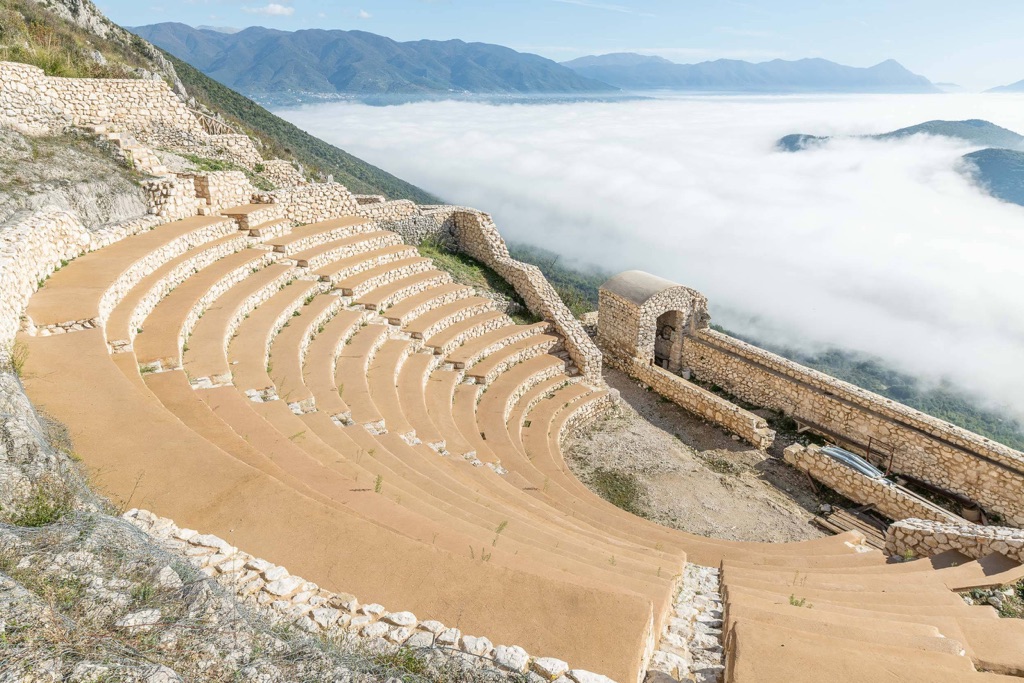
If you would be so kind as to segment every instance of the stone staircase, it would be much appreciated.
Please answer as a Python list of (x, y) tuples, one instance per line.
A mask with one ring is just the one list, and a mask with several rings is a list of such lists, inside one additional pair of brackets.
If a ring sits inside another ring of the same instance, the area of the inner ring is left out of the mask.
[[(292, 228), (277, 205), (249, 204), (165, 225), (81, 257), (53, 275), (29, 302), (25, 385), (31, 399), (69, 427), (77, 451), (104, 490), (247, 552), (333, 591), (352, 593), (491, 638), (486, 642), (513, 644), (631, 683), (652, 667), (677, 680), (774, 681), (868, 680), (993, 681), (1024, 673), (1024, 631), (997, 618), (992, 608), (966, 606), (954, 590), (1020, 578), (1004, 566), (994, 574), (969, 558), (953, 567), (929, 559), (893, 565), (855, 533), (786, 545), (729, 542), (688, 535), (636, 517), (603, 501), (572, 476), (561, 457), (561, 438), (611, 404), (607, 391), (584, 383), (566, 360), (562, 341), (547, 324), (518, 325), (375, 222), (351, 216)], [(304, 602), (293, 610), (296, 619), (316, 619), (317, 604)], [(345, 627), (360, 632), (371, 624), (352, 615)], [(415, 633), (388, 628), (392, 643)]]
[(169, 171), (162, 163), (156, 154), (148, 147), (140, 143), (133, 137), (126, 133), (117, 131), (112, 124), (96, 124), (83, 126), (84, 130), (94, 135), (99, 139), (112, 144), (132, 167), (141, 174), (160, 177), (168, 175)]

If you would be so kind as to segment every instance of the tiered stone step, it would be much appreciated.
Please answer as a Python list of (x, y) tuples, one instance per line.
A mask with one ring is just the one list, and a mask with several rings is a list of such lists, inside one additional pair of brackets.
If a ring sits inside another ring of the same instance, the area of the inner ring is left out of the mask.
[(284, 208), (279, 204), (248, 204), (221, 210), (221, 214), (234, 220), (240, 229), (252, 237), (262, 241), (278, 237), (291, 231), (291, 224), (284, 216)]
[(447, 272), (429, 269), (396, 280), (384, 285), (375, 287), (364, 294), (356, 298), (356, 303), (368, 309), (376, 311), (384, 311), (409, 297), (434, 287), (450, 283), (452, 278)]
[(245, 249), (218, 260), (194, 274), (159, 301), (144, 322), (143, 332), (136, 337), (133, 343), (136, 358), (141, 366), (153, 369), (179, 368), (181, 364), (181, 356), (185, 340), (207, 308), (234, 285), (273, 263), (273, 254), (255, 249)]
[(227, 344), (244, 317), (286, 285), (294, 275), (292, 266), (285, 264), (272, 264), (247, 277), (220, 297), (204, 312), (186, 343), (183, 355), (183, 367), (195, 385), (206, 386), (224, 384), (231, 382), (232, 374), (224, 352)]
[(234, 229), (233, 223), (221, 217), (194, 217), (172, 223), (119, 242), (101, 250), (84, 255), (74, 261), (75, 268), (66, 267), (54, 273), (43, 288), (32, 297), (26, 311), (27, 320), (37, 328), (44, 328), (42, 334), (63, 331), (77, 324), (81, 330), (102, 325), (109, 314), (135, 285), (166, 262), (202, 245), (229, 235)]
[(169, 260), (140, 281), (121, 301), (110, 314), (105, 326), (108, 343), (113, 351), (129, 351), (136, 335), (140, 333), (145, 320), (159, 302), (192, 275), (224, 257), (244, 249), (248, 241), (243, 235), (231, 234), (189, 251)]
[(303, 382), (317, 406), (319, 412), (324, 413), (331, 418), (344, 422), (350, 422), (352, 418), (351, 410), (343, 397), (345, 386), (339, 386), (335, 381), (338, 358), (368, 316), (365, 311), (342, 310), (325, 325), (324, 329), (310, 344), (303, 366)]
[(424, 346), (433, 350), (436, 355), (447, 356), (460, 346), (479, 336), (502, 327), (510, 327), (514, 324), (507, 315), (495, 311), (491, 311), (464, 319), (445, 328), (424, 341)]
[[(392, 271), (400, 268), (402, 272), (415, 273), (425, 269), (423, 260), (419, 258), (415, 248), (401, 243), (356, 253), (356, 254), (327, 264), (315, 272), (321, 280), (331, 283), (348, 296), (358, 296), (381, 284), (385, 284), (401, 276)], [(367, 277), (359, 277), (362, 273), (367, 273)]]
[(316, 408), (315, 398), (304, 382), (303, 366), (309, 347), (315, 338), (325, 333), (328, 324), (339, 311), (342, 304), (340, 297), (327, 294), (314, 297), (300, 309), (300, 316), (294, 319), (275, 337), (271, 347), (270, 362), (270, 374), (279, 397), (290, 405), (293, 411), (309, 412)]
[(461, 299), (470, 297), (474, 294), (472, 289), (466, 286), (450, 282), (433, 286), (392, 305), (383, 313), (391, 324), (396, 326), (405, 327), (410, 321), (435, 309)]
[(334, 243), (373, 230), (372, 224), (362, 217), (354, 216), (346, 216), (294, 228), (289, 235), (267, 241), (275, 251), (298, 260), (302, 252), (324, 253), (333, 248)]
[(493, 301), (483, 297), (465, 297), (437, 307), (414, 318), (401, 327), (415, 339), (423, 339), (431, 337), (449, 326), (466, 318), (494, 311)]

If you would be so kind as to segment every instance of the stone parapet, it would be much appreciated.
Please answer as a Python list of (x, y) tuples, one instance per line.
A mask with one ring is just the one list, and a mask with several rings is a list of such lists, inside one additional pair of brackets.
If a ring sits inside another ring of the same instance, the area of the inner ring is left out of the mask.
[(251, 200), (256, 203), (282, 204), (285, 217), (295, 225), (302, 225), (316, 223), (340, 217), (358, 215), (358, 205), (356, 199), (345, 186), (335, 183), (312, 184), (265, 193), (259, 193), (252, 196)]
[(795, 444), (785, 449), (783, 458), (786, 462), (848, 498), (860, 504), (872, 504), (878, 512), (893, 520), (900, 520), (908, 518), (921, 518), (939, 522), (964, 523), (962, 518), (934, 504), (891, 482), (872, 479), (840, 463), (822, 452), (818, 446), (806, 446)]
[(419, 213), (418, 206), (408, 200), (401, 200), (377, 202), (365, 202), (365, 195), (362, 200), (357, 195), (358, 209), (358, 214), (372, 220), (379, 221), (399, 221)]
[(997, 512), (1014, 525), (1024, 525), (1024, 506), (1020, 493), (1024, 488), (1024, 454), (901, 404), (793, 362), (708, 328), (684, 339), (683, 362), (703, 381), (715, 383), (747, 402), (780, 411), (862, 453), (872, 444), (875, 461), (888, 465), (888, 447), (893, 450), (893, 469), (976, 500), (986, 509)]
[(634, 358), (627, 365), (609, 357), (609, 362), (650, 387), (657, 393), (690, 412), (711, 422), (740, 437), (761, 450), (765, 450), (774, 442), (775, 434), (764, 419), (705, 389), (652, 363), (646, 363)]
[(283, 189), (292, 188), (308, 184), (302, 173), (295, 165), (288, 161), (277, 159), (261, 161), (262, 167), (261, 175), (266, 178), (271, 182), (279, 189)]
[(978, 559), (993, 553), (999, 553), (1019, 563), (1024, 563), (1024, 530), (995, 526), (982, 526), (963, 521), (952, 523), (920, 519), (903, 519), (889, 526), (886, 537), (886, 551), (891, 555), (911, 555), (917, 557), (927, 557), (951, 550), (960, 552), (974, 559)]

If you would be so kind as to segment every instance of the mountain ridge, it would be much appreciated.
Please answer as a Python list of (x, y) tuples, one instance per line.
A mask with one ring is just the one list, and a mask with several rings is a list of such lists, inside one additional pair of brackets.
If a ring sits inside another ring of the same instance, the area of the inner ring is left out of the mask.
[(464, 92), (487, 94), (513, 94), (616, 93), (615, 87), (587, 78), (549, 59), (497, 45), (456, 40), (441, 41), (425, 40), (402, 42), (364, 31), (305, 29), (292, 32), (253, 26), (231, 34), (171, 22), (131, 28), (136, 34), (197, 68), (210, 77), (250, 97), (266, 100), (292, 99), (298, 101), (314, 96), (336, 95), (429, 94)]
[(630, 53), (612, 53), (605, 55), (591, 55), (564, 62), (563, 65), (581, 74), (627, 90), (653, 90), (657, 89), (744, 92), (942, 92), (925, 77), (911, 72), (894, 60), (889, 59), (867, 68), (851, 67), (820, 58), (789, 60), (776, 59), (758, 63), (732, 59), (721, 59), (691, 64), (679, 64), (660, 57)]

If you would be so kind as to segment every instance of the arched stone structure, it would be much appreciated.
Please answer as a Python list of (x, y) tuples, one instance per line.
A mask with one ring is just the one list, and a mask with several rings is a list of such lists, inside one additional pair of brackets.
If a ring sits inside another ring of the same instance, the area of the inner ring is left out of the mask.
[(708, 325), (707, 298), (697, 291), (642, 271), (626, 271), (608, 280), (599, 290), (599, 310), (598, 343), (606, 353), (621, 361), (636, 359), (646, 362), (653, 361), (674, 372), (682, 368), (683, 339)]

